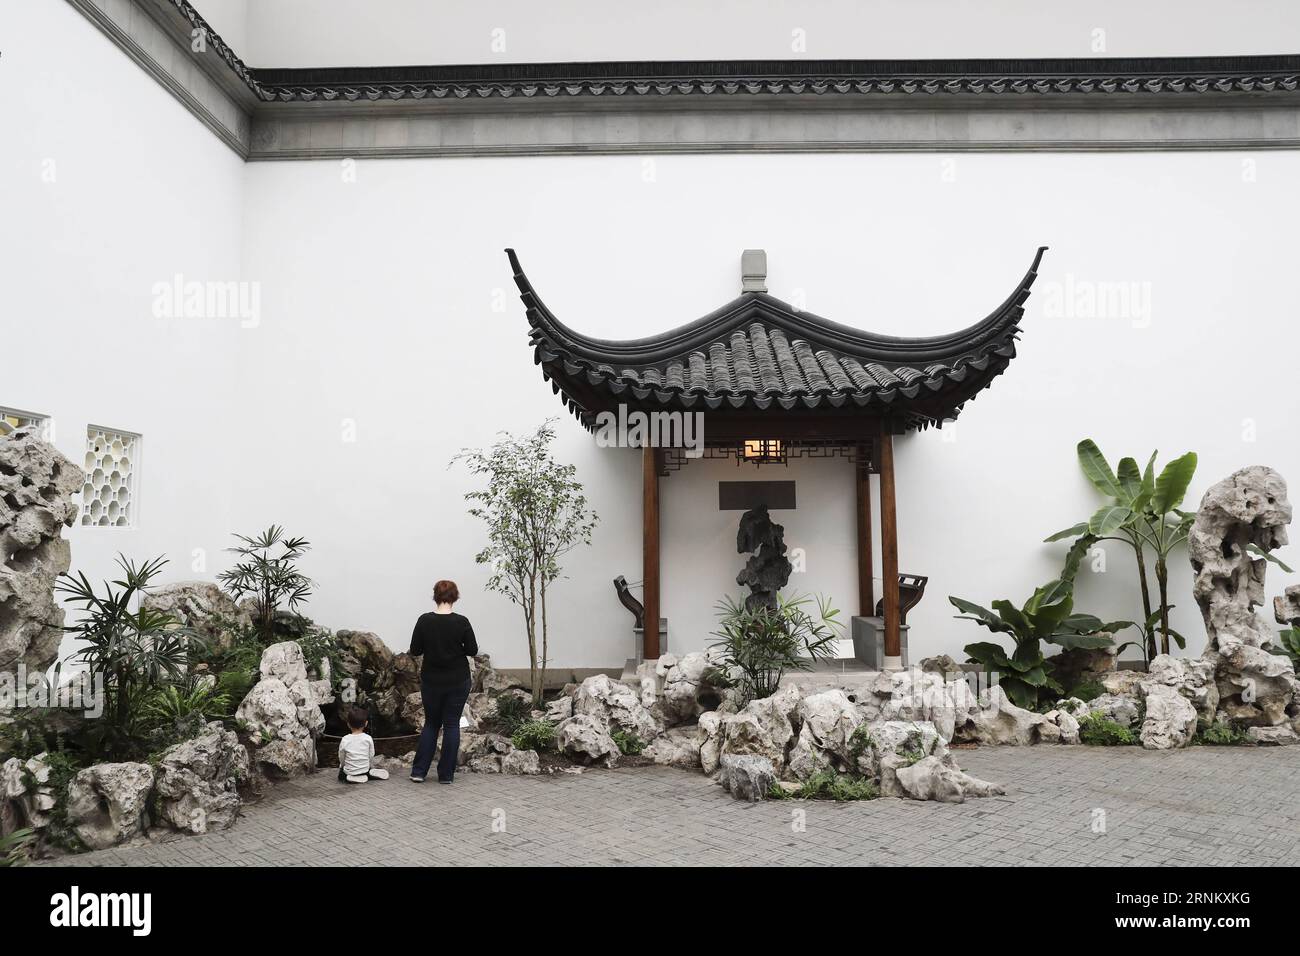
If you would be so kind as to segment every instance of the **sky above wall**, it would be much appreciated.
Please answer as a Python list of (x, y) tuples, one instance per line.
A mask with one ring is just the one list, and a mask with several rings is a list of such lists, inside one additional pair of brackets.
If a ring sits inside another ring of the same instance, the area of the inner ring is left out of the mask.
[(251, 66), (292, 67), (658, 59), (1020, 57), (1227, 55), (1300, 52), (1300, 5), (1293, 0), (1143, 0), (1091, 0), (1087, 3), (1028, 0), (811, 0), (800, 2), (769, 0), (664, 0), (651, 4), (621, 0), (509, 0), (505, 2), (405, 0), (194, 0), (196, 7)]

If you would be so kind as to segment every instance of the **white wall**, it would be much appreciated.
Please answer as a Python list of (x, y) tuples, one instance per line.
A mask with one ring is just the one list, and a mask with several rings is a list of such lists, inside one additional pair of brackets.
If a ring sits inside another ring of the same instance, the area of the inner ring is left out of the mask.
[[(658, 3), (507, 0), (496, 2), (405, 0), (255, 0), (249, 7), (247, 63), (263, 67), (306, 67), (545, 61), (764, 58), (1084, 57), (1284, 53), (1300, 48), (1300, 16), (1291, 0), (1253, 0), (1248, 4), (1225, 4), (1211, 0), (1094, 0), (1086, 4), (1043, 3), (1039, 0), (866, 0), (710, 0), (662, 0)], [(197, 0), (204, 15), (213, 4), (227, 5), (233, 0)]]
[[(556, 597), (552, 659), (559, 665), (614, 666), (628, 654), (628, 618), (609, 585), (616, 573), (640, 577), (639, 462), (635, 452), (600, 449), (565, 413), (534, 365), (502, 248), (513, 244), (547, 303), (572, 326), (597, 336), (644, 336), (698, 316), (735, 296), (740, 249), (767, 248), (772, 292), (836, 320), (897, 335), (950, 331), (986, 314), (1013, 288), (1040, 242), (1052, 245), (1024, 324), (1021, 354), (952, 430), (898, 441), (901, 569), (931, 575), (931, 593), (911, 617), (913, 654), (955, 653), (983, 632), (952, 619), (945, 596), (1021, 599), (1056, 572), (1063, 548), (1038, 541), (1092, 512), (1099, 502), (1074, 467), (1073, 444), (1091, 434), (1110, 455), (1201, 453), (1193, 503), (1211, 482), (1251, 462), (1300, 475), (1292, 426), (1298, 402), (1287, 362), (1297, 343), (1291, 253), (1300, 155), (1270, 153), (587, 157), (361, 162), (351, 183), (334, 162), (241, 165), (227, 149), (65, 3), (46, 3), (0, 12), (9, 82), (0, 86), (0, 105), (13, 133), (2, 156), (4, 341), (0, 403), (55, 415), (60, 447), (78, 459), (87, 421), (145, 434), (140, 528), (133, 531), (74, 530), (74, 564), (101, 578), (118, 549), (140, 558), (166, 550), (176, 578), (191, 577), (190, 554), (205, 551), (209, 578), (223, 566), (228, 534), (281, 522), (317, 544), (304, 566), (320, 585), (308, 612), (330, 627), (369, 627), (400, 647), (435, 577), (456, 577), (486, 647), (506, 666), (526, 660), (517, 610), (481, 589), (485, 574), (472, 563), (483, 532), (464, 512), (468, 476), (446, 465), (457, 449), (560, 415), (559, 455), (576, 463), (602, 519), (593, 548), (574, 555)], [(678, 650), (707, 644), (714, 602), (739, 565), (730, 540), (736, 514), (713, 511), (721, 465), (696, 463), (664, 482), (665, 608)], [(781, 516), (810, 561), (798, 589), (827, 592), (843, 608), (853, 601), (851, 482), (840, 464), (797, 463), (800, 509)], [(255, 329), (227, 320), (154, 320), (151, 287), (177, 273), (199, 280), (260, 282), (263, 316)], [(1150, 315), (1079, 315), (1059, 307), (1060, 291), (1101, 282), (1146, 283)], [(1104, 575), (1084, 574), (1079, 606), (1107, 617), (1138, 614), (1130, 558), (1113, 551)], [(1202, 636), (1183, 559), (1175, 560), (1175, 621), (1198, 649)]]
[[(719, 511), (718, 481), (793, 480), (796, 485), (796, 509), (771, 511), (773, 520), (782, 525), (795, 568), (785, 592), (789, 596), (804, 594), (815, 599), (806, 610), (814, 614), (816, 593), (830, 596), (847, 631), (850, 617), (857, 613), (856, 504), (853, 466), (846, 460), (792, 459), (787, 466), (737, 465), (735, 461), (705, 460), (690, 462), (661, 482), (662, 586), (670, 630), (668, 643), (673, 651), (701, 650), (713, 641), (717, 622), (715, 606), (724, 594), (740, 598), (749, 592), (735, 584), (748, 556), (736, 553), (736, 538), (741, 511)], [(639, 563), (628, 580), (641, 579)]]
[[(969, 406), (956, 430), (910, 436), (897, 442), (901, 569), (931, 576), (930, 594), (911, 617), (914, 653), (956, 652), (983, 632), (952, 617), (948, 593), (979, 601), (1023, 597), (1056, 573), (1064, 547), (1039, 544), (1043, 537), (1090, 514), (1100, 503), (1076, 469), (1073, 445), (1091, 435), (1110, 456), (1199, 452), (1203, 462), (1190, 499), (1236, 468), (1258, 461), (1300, 475), (1300, 456), (1290, 428), (1298, 403), (1288, 375), (1263, 373), (1296, 343), (1288, 235), (1300, 203), (1293, 188), (1300, 157), (1290, 151), (1251, 154), (746, 156), (620, 157), (362, 162), (355, 183), (343, 183), (339, 163), (255, 164), (247, 168), (244, 265), (266, 287), (266, 320), (241, 338), (244, 393), (263, 396), (236, 503), (241, 527), (279, 520), (321, 544), (309, 567), (322, 583), (312, 612), (333, 626), (366, 626), (399, 645), (435, 577), (456, 577), (487, 647), (509, 665), (523, 663), (524, 646), (513, 608), (477, 592), (483, 576), (471, 563), (482, 533), (460, 502), (467, 478), (444, 465), (457, 449), (564, 412), (534, 365), (502, 246), (513, 245), (547, 305), (573, 327), (602, 337), (651, 334), (709, 311), (737, 293), (740, 249), (767, 248), (772, 292), (831, 318), (888, 333), (925, 334), (958, 328), (987, 314), (1015, 286), (1039, 243), (1052, 245), (1025, 319), (1021, 352), (1006, 374)], [(608, 584), (615, 572), (639, 578), (639, 486), (636, 453), (600, 449), (570, 418), (563, 418), (560, 454), (577, 463), (603, 518), (594, 549), (575, 557), (557, 609), (554, 659), (561, 665), (611, 665), (626, 656), (627, 618)], [(716, 513), (715, 466), (696, 463), (664, 483), (665, 607), (680, 649), (707, 644), (711, 607), (738, 565), (729, 540), (735, 515)], [(828, 592), (842, 608), (853, 601), (851, 483), (834, 474), (805, 475), (800, 465), (800, 511), (784, 518), (813, 559), (799, 589)], [(1148, 283), (1151, 315), (1074, 317), (1058, 304), (1067, 281)], [(1139, 615), (1131, 560), (1113, 550), (1104, 576), (1083, 575), (1079, 606), (1106, 617)], [(1201, 642), (1184, 559), (1175, 559), (1175, 626)], [(343, 419), (357, 421), (357, 443), (340, 441)]]
[(142, 486), (138, 488), (139, 525), (136, 529), (72, 528), (73, 567), (97, 581), (109, 576), (118, 550), (138, 560), (166, 552), (173, 560), (169, 577), (191, 577), (191, 552), (202, 547), (218, 562), (234, 510), (229, 477), (241, 458), (235, 450), (247, 423), (238, 409), (234, 375), (234, 335), (228, 322), (154, 319), (151, 307), (153, 285), (178, 273), (201, 280), (238, 279), (243, 167), (237, 157), (67, 3), (46, 3), (0, 7), (0, 35), (7, 37), (0, 105), (9, 133), (0, 154), (0, 404), (54, 417), (56, 444), (76, 464), (84, 460), (87, 423), (143, 433)]

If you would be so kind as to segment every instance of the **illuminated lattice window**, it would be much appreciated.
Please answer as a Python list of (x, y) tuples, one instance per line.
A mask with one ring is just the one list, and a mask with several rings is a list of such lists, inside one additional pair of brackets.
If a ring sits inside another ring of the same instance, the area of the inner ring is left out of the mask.
[(0, 406), (0, 434), (5, 434), (12, 430), (34, 425), (38, 426), (47, 421), (47, 417), (30, 412), (26, 412), (11, 408)]
[(87, 449), (84, 464), (86, 480), (83, 490), (81, 524), (87, 526), (112, 527), (130, 527), (134, 525), (136, 506), (136, 486), (141, 439), (139, 435), (90, 426), (87, 435)]

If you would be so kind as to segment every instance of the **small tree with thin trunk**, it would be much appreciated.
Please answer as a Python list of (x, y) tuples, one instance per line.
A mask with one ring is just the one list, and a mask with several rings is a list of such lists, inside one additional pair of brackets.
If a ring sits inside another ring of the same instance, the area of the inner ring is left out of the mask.
[(487, 477), (487, 488), (466, 493), (470, 514), (484, 520), (490, 543), (476, 555), (475, 561), (492, 569), (487, 587), (505, 595), (523, 611), (530, 658), (530, 686), (535, 707), (541, 704), (548, 660), (548, 628), (547, 601), (550, 587), (562, 574), (561, 558), (580, 544), (589, 544), (598, 516), (590, 510), (574, 466), (556, 461), (550, 448), (554, 436), (553, 419), (542, 424), (534, 433), (522, 436), (505, 435), (489, 449), (464, 449), (451, 462), (465, 462), (472, 474)]

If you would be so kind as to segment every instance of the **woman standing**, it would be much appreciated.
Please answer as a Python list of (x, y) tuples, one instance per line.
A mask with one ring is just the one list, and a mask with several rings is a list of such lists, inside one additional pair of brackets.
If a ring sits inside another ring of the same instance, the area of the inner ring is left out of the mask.
[(448, 580), (439, 580), (434, 587), (435, 610), (421, 615), (414, 628), (410, 650), (411, 656), (422, 657), (421, 684), (425, 721), (410, 779), (417, 783), (423, 783), (430, 769), (440, 728), (442, 732), (442, 748), (437, 767), (438, 782), (444, 784), (452, 784), (458, 759), (461, 715), (470, 692), (471, 682), (468, 658), (478, 653), (475, 635), (468, 619), (452, 610), (459, 596), (456, 584)]

